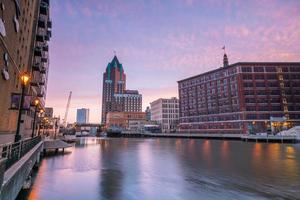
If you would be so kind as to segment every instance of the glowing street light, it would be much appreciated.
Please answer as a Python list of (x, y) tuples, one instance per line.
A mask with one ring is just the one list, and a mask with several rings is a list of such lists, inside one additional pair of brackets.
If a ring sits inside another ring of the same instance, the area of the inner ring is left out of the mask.
[(38, 107), (38, 106), (40, 102), (38, 98), (37, 97), (34, 101), (35, 110), (34, 117), (33, 125), (32, 132), (32, 137), (31, 135), (32, 139), (34, 137), (34, 133), (36, 128), (36, 118)]
[(18, 117), (17, 128), (15, 138), (15, 142), (17, 142), (21, 139), (20, 132), (20, 126), (22, 113), (24, 101), (25, 89), (28, 84), (30, 80), (30, 76), (26, 73), (23, 73), (20, 78), (21, 80), (22, 89), (21, 90), (21, 99), (19, 107), (19, 113)]

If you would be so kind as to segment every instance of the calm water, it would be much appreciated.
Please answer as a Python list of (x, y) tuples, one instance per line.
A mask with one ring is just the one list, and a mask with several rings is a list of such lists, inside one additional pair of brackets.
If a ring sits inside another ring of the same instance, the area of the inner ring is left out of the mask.
[(132, 138), (128, 139), (121, 138), (109, 139), (86, 139), (82, 138), (70, 152), (62, 155), (48, 157), (43, 160), (36, 176), (32, 191), (22, 192), (18, 199), (43, 200), (64, 200), (68, 199), (77, 200), (121, 199), (130, 200), (178, 200), (219, 199), (300, 199), (300, 145), (265, 144), (259, 143), (245, 143), (238, 141), (201, 140), (193, 139), (136, 139)]

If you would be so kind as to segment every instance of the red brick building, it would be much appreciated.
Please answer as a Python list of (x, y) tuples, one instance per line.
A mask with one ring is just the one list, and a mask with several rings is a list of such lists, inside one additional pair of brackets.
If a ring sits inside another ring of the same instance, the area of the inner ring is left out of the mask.
[(108, 128), (113, 126), (118, 127), (124, 129), (128, 129), (130, 121), (141, 121), (145, 122), (146, 120), (146, 113), (144, 112), (108, 112), (106, 118), (106, 127)]
[(251, 132), (266, 132), (274, 123), (271, 124), (271, 117), (286, 119), (284, 126), (289, 127), (300, 123), (300, 63), (284, 62), (241, 62), (228, 65), (227, 56), (224, 60), (224, 67), (182, 80), (178, 81), (180, 114), (180, 131), (185, 132), (210, 133), (248, 133), (251, 128)]

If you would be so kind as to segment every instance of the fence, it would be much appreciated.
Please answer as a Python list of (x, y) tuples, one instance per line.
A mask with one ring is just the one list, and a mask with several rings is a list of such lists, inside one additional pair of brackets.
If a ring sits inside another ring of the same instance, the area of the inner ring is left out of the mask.
[(15, 163), (19, 160), (36, 145), (41, 141), (41, 137), (40, 136), (36, 136), (36, 137), (23, 140), (20, 141), (15, 143), (11, 143), (0, 145), (0, 154), (1, 158), (6, 158), (6, 164), (5, 168), (7, 169), (9, 168)]

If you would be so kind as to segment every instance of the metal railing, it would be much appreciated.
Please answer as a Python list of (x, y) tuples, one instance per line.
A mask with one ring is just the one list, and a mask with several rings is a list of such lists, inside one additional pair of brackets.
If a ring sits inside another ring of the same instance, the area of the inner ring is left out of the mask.
[(20, 142), (4, 144), (0, 145), (0, 158), (6, 158), (6, 170), (19, 160), (28, 152), (41, 141), (41, 137), (40, 136), (36, 136), (36, 137), (23, 140), (19, 141)]

